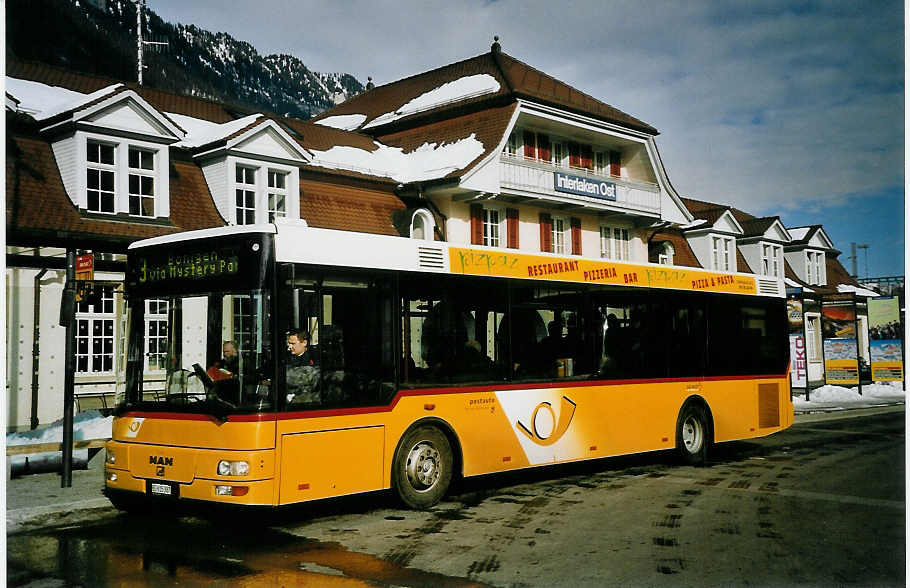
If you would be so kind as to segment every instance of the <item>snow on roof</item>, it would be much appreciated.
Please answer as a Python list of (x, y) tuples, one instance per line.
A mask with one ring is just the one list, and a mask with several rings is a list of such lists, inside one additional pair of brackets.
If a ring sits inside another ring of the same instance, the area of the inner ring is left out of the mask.
[(366, 120), (367, 116), (363, 114), (349, 114), (347, 115), (334, 115), (314, 122), (317, 124), (342, 130), (351, 131), (357, 129)]
[(448, 82), (413, 99), (392, 112), (383, 114), (375, 118), (362, 128), (368, 128), (385, 124), (412, 114), (461, 100), (499, 91), (501, 85), (494, 77), (488, 74), (476, 74)]
[(680, 227), (680, 230), (687, 230), (692, 229), (704, 224), (707, 224), (707, 221), (704, 219), (696, 219), (691, 222), (687, 224)]
[(838, 284), (837, 287), (838, 292), (845, 293), (854, 293), (858, 296), (867, 297), (878, 297), (882, 295), (866, 288), (858, 287), (846, 284)]
[(807, 235), (811, 228), (812, 227), (797, 227), (793, 228), (789, 228), (787, 229), (794, 241), (798, 241), (803, 239)]
[(56, 86), (52, 86), (32, 81), (6, 77), (6, 91), (19, 101), (19, 109), (31, 115), (37, 120), (44, 120), (91, 102), (114, 91), (123, 85), (118, 83), (101, 89), (89, 94), (85, 94)]
[(785, 285), (794, 288), (802, 288), (802, 289), (810, 292), (814, 291), (813, 289), (803, 285), (789, 278), (784, 278)]
[(464, 167), (484, 152), (483, 144), (472, 133), (469, 137), (447, 144), (425, 143), (410, 153), (406, 153), (400, 148), (387, 146), (377, 142), (378, 149), (372, 152), (348, 146), (335, 146), (326, 151), (313, 151), (314, 157), (312, 165), (336, 169), (344, 169), (376, 176), (388, 177), (403, 183), (439, 178)]
[(220, 124), (184, 115), (173, 113), (165, 113), (188, 133), (182, 141), (175, 143), (175, 147), (195, 148), (227, 137), (248, 126), (263, 116), (257, 113), (235, 120)]

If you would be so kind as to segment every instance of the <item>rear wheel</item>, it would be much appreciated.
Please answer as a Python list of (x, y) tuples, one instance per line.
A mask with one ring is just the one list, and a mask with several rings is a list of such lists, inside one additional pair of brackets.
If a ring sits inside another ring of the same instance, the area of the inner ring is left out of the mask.
[(438, 503), (442, 498), (447, 490), (452, 477), (453, 459), (451, 447), (447, 438), (438, 428), (431, 426), (423, 426), (408, 432), (400, 444), (395, 456), (392, 477), (393, 484), (400, 498), (405, 505), (415, 509), (427, 509)]
[(706, 461), (711, 438), (711, 432), (709, 420), (706, 412), (700, 405), (691, 403), (684, 406), (678, 418), (676, 438), (676, 449), (683, 462), (689, 465), (703, 465)]

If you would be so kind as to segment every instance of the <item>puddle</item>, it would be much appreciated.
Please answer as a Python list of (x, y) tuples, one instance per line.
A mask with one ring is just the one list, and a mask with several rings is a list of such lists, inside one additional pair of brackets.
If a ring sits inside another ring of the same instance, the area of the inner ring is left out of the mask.
[(352, 552), (339, 543), (307, 539), (270, 529), (224, 525), (216, 526), (196, 520), (158, 521), (124, 516), (102, 525), (23, 534), (7, 538), (7, 585), (15, 586), (55, 577), (68, 585), (104, 586), (108, 585), (169, 586), (211, 583), (241, 586), (266, 586), (316, 584), (323, 586), (365, 586), (386, 585), (452, 587), (484, 586), (475, 581), (405, 567), (368, 554)]

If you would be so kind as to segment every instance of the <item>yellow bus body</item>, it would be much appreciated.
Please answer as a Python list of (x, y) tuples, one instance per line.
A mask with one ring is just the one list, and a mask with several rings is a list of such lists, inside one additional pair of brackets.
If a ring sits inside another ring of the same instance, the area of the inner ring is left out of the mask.
[[(448, 433), (462, 476), (473, 476), (537, 466), (675, 448), (679, 414), (686, 400), (697, 399), (707, 407), (714, 443), (764, 436), (791, 426), (794, 417), (787, 374), (777, 376), (715, 377), (698, 380), (568, 381), (535, 384), (401, 391), (388, 407), (346, 409), (233, 416), (223, 423), (209, 416), (169, 413), (128, 413), (115, 419), (105, 467), (106, 488), (145, 494), (153, 481), (174, 482), (179, 498), (247, 505), (276, 506), (390, 488), (393, 461), (398, 443), (411, 426), (428, 419)], [(250, 471), (244, 476), (220, 476), (217, 468), (220, 460), (248, 462)], [(216, 486), (239, 488), (238, 495), (216, 495)]]

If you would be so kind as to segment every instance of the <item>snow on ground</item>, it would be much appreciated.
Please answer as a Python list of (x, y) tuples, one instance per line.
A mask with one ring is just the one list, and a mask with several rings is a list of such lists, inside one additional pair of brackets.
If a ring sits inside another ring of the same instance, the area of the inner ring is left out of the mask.
[(332, 116), (316, 121), (315, 124), (348, 131), (356, 130), (366, 119), (366, 115), (360, 114), (350, 114), (348, 115), (340, 115)]
[(447, 144), (425, 143), (420, 147), (409, 153), (405, 153), (402, 148), (391, 147), (375, 142), (379, 148), (372, 152), (348, 146), (336, 146), (326, 151), (312, 151), (315, 157), (311, 164), (323, 167), (356, 171), (373, 175), (389, 177), (403, 183), (443, 177), (451, 172), (462, 168), (484, 152), (483, 144), (472, 133), (469, 137)]
[[(97, 409), (75, 413), (73, 421), (73, 440), (110, 439), (112, 434), (112, 416), (104, 417)], [(63, 423), (62, 418), (43, 429), (6, 434), (6, 446), (61, 442), (63, 438)]]
[(826, 385), (810, 391), (810, 400), (806, 402), (804, 394), (794, 395), (793, 399), (794, 407), (801, 410), (836, 406), (849, 409), (852, 405), (860, 405), (874, 403), (878, 401), (885, 402), (903, 401), (906, 395), (900, 382), (891, 382), (889, 383), (878, 383), (862, 386), (862, 395), (860, 395), (858, 387), (849, 388), (832, 385)]
[(488, 74), (476, 74), (478, 75), (466, 76), (446, 83), (411, 100), (394, 111), (376, 117), (362, 128), (369, 128), (390, 122), (409, 115), (441, 105), (476, 96), (499, 91), (501, 85), (494, 77)]

